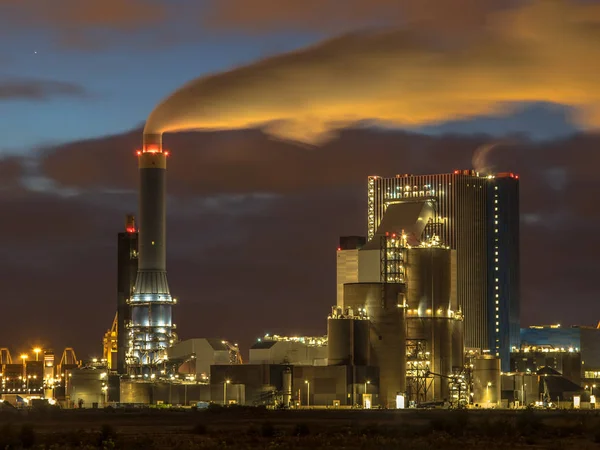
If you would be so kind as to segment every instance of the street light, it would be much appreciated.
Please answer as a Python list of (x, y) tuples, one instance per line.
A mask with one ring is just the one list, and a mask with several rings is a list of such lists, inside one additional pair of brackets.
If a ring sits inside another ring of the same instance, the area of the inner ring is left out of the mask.
[(486, 396), (488, 405), (490, 403), (489, 388), (490, 388), (492, 384), (489, 380), (486, 387)]
[(36, 361), (40, 360), (39, 359), (39, 353), (41, 352), (41, 348), (37, 347), (33, 349), (34, 354), (35, 352), (36, 357)]
[(366, 380), (368, 381), (365, 381), (364, 386), (364, 391), (365, 395), (368, 394), (368, 384), (370, 384), (370, 380)]
[(224, 405), (228, 404), (227, 403), (227, 386), (230, 382), (232, 380), (226, 379), (224, 383)]
[(20, 357), (22, 359), (23, 369), (23, 377), (27, 376), (26, 375), (26, 360), (28, 357), (28, 355), (26, 354), (21, 354)]
[(305, 384), (307, 385), (307, 406), (310, 406), (310, 382), (307, 380), (305, 380)]

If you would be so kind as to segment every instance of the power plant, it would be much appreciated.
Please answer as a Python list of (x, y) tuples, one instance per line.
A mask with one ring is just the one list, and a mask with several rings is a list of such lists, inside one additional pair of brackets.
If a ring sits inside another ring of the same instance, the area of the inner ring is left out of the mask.
[[(127, 215), (124, 232), (118, 233), (116, 315), (103, 340), (103, 358), (86, 361), (61, 361), (57, 372), (30, 364), (17, 367), (2, 353), (2, 395), (8, 399), (16, 388), (16, 399), (51, 399), (66, 407), (89, 407), (159, 404), (197, 406), (211, 403), (279, 406), (287, 408), (322, 407), (344, 408), (471, 407), (519, 407), (538, 397), (546, 404), (554, 398), (582, 403), (578, 382), (589, 382), (600, 373), (600, 362), (586, 356), (586, 371), (582, 369), (583, 360), (574, 333), (545, 339), (554, 342), (575, 342), (573, 357), (544, 355), (544, 344), (529, 330), (514, 331), (519, 319), (518, 210), (518, 177), (513, 174), (481, 175), (471, 170), (435, 175), (399, 175), (393, 178), (369, 177), (367, 181), (367, 236), (342, 236), (336, 253), (337, 295), (334, 305), (323, 305), (323, 324), (328, 333), (322, 336), (263, 336), (252, 345), (246, 362), (237, 344), (221, 338), (207, 337), (179, 340), (173, 320), (173, 307), (177, 302), (171, 294), (166, 273), (166, 171), (169, 152), (163, 149), (161, 134), (147, 133), (137, 154), (139, 171), (139, 208), (137, 218)], [(600, 328), (580, 333), (589, 341), (600, 343)], [(558, 367), (577, 382), (571, 382), (557, 371)], [(596, 402), (591, 387), (588, 404)], [(524, 335), (528, 346), (519, 343)], [(39, 377), (48, 381), (34, 383)]]

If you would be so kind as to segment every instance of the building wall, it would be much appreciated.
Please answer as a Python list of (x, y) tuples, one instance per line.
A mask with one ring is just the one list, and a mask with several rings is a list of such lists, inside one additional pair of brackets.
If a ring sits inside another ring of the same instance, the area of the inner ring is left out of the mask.
[(197, 377), (209, 374), (211, 365), (220, 364), (230, 364), (230, 355), (228, 350), (222, 349), (215, 349), (208, 339), (202, 338), (182, 341), (173, 346), (168, 349), (168, 357), (172, 360), (189, 360), (192, 367)]
[(327, 356), (327, 346), (320, 346), (308, 345), (304, 343), (292, 341), (279, 341), (274, 343), (269, 349), (250, 349), (249, 354), (249, 364), (282, 364), (305, 365), (325, 365)]
[(586, 328), (580, 328), (580, 338), (582, 358), (582, 362), (584, 365), (586, 371), (600, 371), (600, 329), (596, 328)]
[(500, 357), (503, 371), (508, 371), (510, 367), (510, 352), (513, 347), (519, 348), (520, 344), (520, 261), (519, 248), (520, 244), (519, 195), (519, 179), (512, 174), (499, 174), (489, 183), (488, 220), (488, 252), (489, 256), (488, 283), (488, 296), (490, 304), (488, 311), (489, 346), (490, 351)]
[(83, 408), (92, 408), (94, 403), (98, 403), (98, 407), (103, 407), (106, 399), (106, 394), (102, 387), (107, 385), (108, 380), (107, 375), (105, 370), (85, 370), (79, 369), (68, 372), (69, 377), (67, 387), (67, 394), (73, 404), (77, 406), (80, 399), (83, 400)]
[[(268, 403), (275, 400), (273, 393), (282, 391), (283, 387), (283, 373), (288, 366), (284, 365), (256, 364), (244, 364), (242, 365), (214, 365), (210, 367), (211, 390), (211, 400), (217, 403), (223, 403), (223, 398), (225, 393), (224, 384), (229, 380), (227, 391), (227, 400), (234, 400), (240, 404), (255, 405)], [(240, 395), (242, 387), (238, 387), (236, 391), (232, 390), (229, 394), (230, 385), (243, 386), (244, 399), (232, 398), (236, 392)]]
[(374, 283), (383, 281), (381, 278), (381, 254), (380, 250), (359, 250), (358, 271), (358, 282), (363, 283)]
[[(392, 178), (368, 177), (368, 237), (372, 238), (390, 202), (408, 201), (412, 198), (418, 199), (429, 198), (436, 200), (434, 222), (438, 224), (431, 231), (440, 236), (442, 243), (456, 249), (457, 275), (457, 291), (458, 305), (462, 308), (465, 319), (465, 346), (470, 347), (487, 349), (489, 341), (488, 328), (488, 301), (487, 276), (488, 268), (487, 225), (488, 179), (474, 175), (471, 171), (457, 173), (433, 175), (405, 176)], [(412, 194), (407, 198), (407, 186)]]
[(506, 406), (509, 406), (517, 400), (521, 405), (534, 403), (540, 399), (539, 377), (535, 374), (515, 373), (501, 374), (501, 392), (502, 400), (506, 402)]
[(380, 403), (385, 407), (394, 407), (397, 394), (405, 392), (406, 386), (406, 339), (405, 308), (398, 306), (403, 303), (405, 285), (398, 283), (360, 283), (344, 285), (344, 308), (351, 308), (356, 311), (360, 308), (365, 308), (370, 320), (370, 366), (379, 367), (379, 375)]
[(512, 352), (510, 356), (511, 364), (510, 372), (529, 373), (535, 373), (544, 367), (549, 367), (557, 371), (565, 377), (576, 384), (581, 384), (582, 372), (581, 355), (579, 352), (559, 351), (519, 351), (517, 352)]
[(563, 348), (568, 350), (570, 348), (577, 349), (581, 349), (581, 337), (580, 328), (546, 327), (530, 327), (520, 329), (521, 346), (551, 346), (557, 348)]
[(129, 342), (127, 329), (127, 325), (131, 320), (131, 312), (127, 300), (130, 298), (137, 274), (138, 264), (137, 254), (138, 240), (138, 232), (127, 232), (118, 234), (117, 263), (117, 345), (116, 370), (121, 374), (127, 373), (126, 364), (126, 358)]
[(355, 283), (359, 281), (358, 277), (359, 271), (359, 250), (357, 249), (345, 250), (341, 249), (337, 251), (336, 279), (337, 287), (337, 306), (340, 307), (343, 305), (343, 285), (346, 283)]

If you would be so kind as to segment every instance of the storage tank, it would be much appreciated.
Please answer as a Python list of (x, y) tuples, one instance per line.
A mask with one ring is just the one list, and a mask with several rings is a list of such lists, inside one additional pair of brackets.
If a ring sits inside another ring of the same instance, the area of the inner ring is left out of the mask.
[(370, 340), (369, 336), (370, 332), (369, 327), (369, 320), (362, 318), (355, 318), (353, 322), (354, 339), (353, 348), (354, 351), (353, 360), (354, 365), (359, 366), (366, 366), (369, 364), (370, 348)]
[(464, 367), (464, 322), (462, 318), (458, 318), (452, 321), (452, 364), (453, 368), (460, 368)]
[(291, 406), (292, 394), (292, 372), (290, 367), (285, 367), (287, 368), (283, 371), (282, 378), (283, 404), (286, 408)]
[(441, 247), (415, 247), (407, 250), (406, 263), (406, 285), (407, 293), (406, 298), (409, 310), (418, 310), (419, 316), (431, 315), (432, 310), (448, 311), (453, 303), (456, 296), (454, 285), (452, 281), (452, 267), (453, 250)]
[(491, 355), (481, 355), (474, 358), (473, 363), (473, 403), (483, 408), (490, 407), (496, 407), (500, 402), (501, 397), (500, 368), (500, 359)]
[(354, 320), (343, 316), (337, 317), (328, 317), (328, 340), (327, 351), (328, 365), (351, 365), (353, 358), (353, 332)]
[(332, 313), (328, 318), (328, 338), (327, 353), (328, 365), (368, 365), (369, 361), (369, 324), (366, 314), (362, 308), (355, 315), (351, 308), (345, 309), (337, 307), (332, 307)]
[(399, 283), (390, 284), (386, 283), (352, 283), (344, 285), (344, 307), (356, 310), (365, 309), (369, 319), (370, 365), (379, 367), (379, 402), (382, 407), (396, 408), (396, 395), (405, 392), (406, 370), (405, 309), (401, 304), (404, 294), (404, 285)]

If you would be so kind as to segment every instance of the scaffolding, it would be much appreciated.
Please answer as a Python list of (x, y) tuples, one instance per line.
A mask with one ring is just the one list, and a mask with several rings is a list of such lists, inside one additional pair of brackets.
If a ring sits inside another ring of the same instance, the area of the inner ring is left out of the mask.
[(470, 371), (465, 368), (455, 367), (452, 375), (449, 380), (449, 388), (452, 405), (459, 408), (466, 407), (470, 401), (470, 394), (471, 390), (470, 385)]
[(430, 375), (430, 371), (431, 363), (430, 359), (431, 355), (427, 350), (427, 341), (424, 339), (406, 339), (406, 353), (407, 357), (406, 364), (406, 375), (407, 397), (409, 404), (418, 405), (428, 400), (427, 395), (434, 379)]
[(386, 232), (380, 239), (380, 276), (381, 282), (388, 283), (405, 283), (405, 248), (407, 247), (406, 236), (403, 231), (399, 234)]

